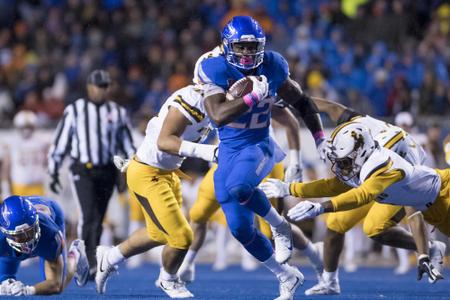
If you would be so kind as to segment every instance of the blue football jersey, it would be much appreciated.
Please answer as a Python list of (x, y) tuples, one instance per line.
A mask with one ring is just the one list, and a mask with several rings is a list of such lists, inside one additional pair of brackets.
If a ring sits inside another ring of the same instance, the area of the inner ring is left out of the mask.
[[(238, 148), (250, 144), (254, 144), (269, 136), (269, 130), (271, 115), (272, 97), (276, 97), (276, 92), (288, 77), (289, 73), (287, 61), (278, 53), (271, 51), (265, 52), (263, 63), (250, 75), (262, 75), (266, 76), (269, 84), (269, 96), (258, 104), (254, 106), (231, 123), (218, 128), (219, 138), (222, 146), (228, 146), (234, 148)], [(236, 81), (246, 76), (237, 68), (228, 63), (224, 55), (206, 58), (201, 62), (198, 73), (198, 76), (202, 84), (210, 84), (218, 86), (226, 91)]]
[(23, 197), (30, 201), (35, 207), (39, 216), (39, 224), (41, 231), (41, 236), (36, 247), (31, 254), (20, 253), (16, 251), (8, 245), (5, 235), (0, 232), (0, 256), (14, 258), (21, 261), (36, 256), (46, 260), (55, 260), (61, 253), (64, 247), (64, 240), (65, 242), (64, 217), (62, 211), (58, 204), (52, 200), (45, 197), (32, 196), (28, 197)]

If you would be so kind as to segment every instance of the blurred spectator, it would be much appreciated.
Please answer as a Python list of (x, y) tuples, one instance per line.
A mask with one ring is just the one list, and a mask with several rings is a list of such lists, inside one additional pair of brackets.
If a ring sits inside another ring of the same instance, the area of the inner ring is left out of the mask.
[(387, 105), (388, 87), (387, 78), (388, 80), (388, 75), (384, 69), (378, 69), (375, 73), (374, 78), (374, 82), (368, 91), (368, 97), (374, 107), (374, 116), (385, 116), (387, 113)]
[(407, 111), (403, 111), (396, 114), (394, 121), (395, 125), (400, 127), (409, 133), (415, 133), (417, 132), (417, 128), (413, 127), (414, 122), (413, 120), (413, 116)]
[(439, 168), (444, 168), (445, 166), (445, 157), (442, 146), (441, 141), (441, 136), (442, 130), (440, 125), (438, 124), (432, 124), (432, 125), (428, 127), (427, 131), (428, 143), (428, 147), (430, 151), (430, 153), (433, 157), (436, 162), (436, 167)]
[(388, 111), (391, 115), (395, 115), (398, 111), (410, 111), (412, 102), (411, 97), (410, 89), (404, 77), (398, 75), (394, 80), (393, 85), (390, 90), (387, 97), (387, 107)]

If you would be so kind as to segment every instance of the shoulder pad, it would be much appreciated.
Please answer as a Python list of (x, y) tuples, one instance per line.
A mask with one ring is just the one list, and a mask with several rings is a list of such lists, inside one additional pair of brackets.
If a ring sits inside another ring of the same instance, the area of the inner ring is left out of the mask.
[(172, 101), (169, 105), (171, 105), (175, 107), (193, 124), (201, 122), (206, 116), (204, 112), (202, 103), (203, 97), (203, 90), (199, 89), (194, 86), (190, 85), (179, 90), (174, 93), (171, 97)]
[(265, 54), (263, 62), (264, 66), (268, 69), (270, 73), (270, 77), (273, 77), (275, 81), (278, 81), (283, 82), (288, 78), (289, 74), (289, 67), (287, 62), (282, 55), (277, 52), (271, 51), (266, 51)]
[(227, 72), (227, 65), (224, 56), (217, 56), (215, 57), (207, 58), (203, 60), (200, 64), (198, 71), (198, 76), (202, 84), (213, 84), (219, 86), (224, 89), (228, 89)]
[(382, 168), (386, 167), (390, 164), (392, 164), (392, 160), (389, 155), (389, 154), (384, 151), (385, 149), (381, 148), (376, 150), (372, 154), (364, 164), (360, 172), (360, 181), (363, 182), (368, 179), (371, 175)]

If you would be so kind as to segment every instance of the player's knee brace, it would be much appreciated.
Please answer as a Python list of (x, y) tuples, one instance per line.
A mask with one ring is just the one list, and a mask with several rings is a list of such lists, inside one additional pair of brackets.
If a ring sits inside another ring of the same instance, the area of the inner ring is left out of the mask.
[(238, 201), (242, 204), (244, 204), (249, 200), (253, 193), (255, 188), (252, 186), (248, 184), (242, 183), (244, 184), (239, 184), (229, 188), (227, 188), (230, 195), (234, 198), (238, 199)]
[(175, 231), (176, 232), (171, 233), (168, 240), (168, 245), (174, 248), (179, 249), (189, 249), (190, 245), (192, 244), (193, 238), (193, 232), (190, 226), (183, 226), (179, 228)]

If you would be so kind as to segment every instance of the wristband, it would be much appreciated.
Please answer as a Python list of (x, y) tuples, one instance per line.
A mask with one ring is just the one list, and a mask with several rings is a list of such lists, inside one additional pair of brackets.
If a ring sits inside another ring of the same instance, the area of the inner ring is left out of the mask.
[(323, 139), (325, 138), (325, 134), (323, 130), (320, 130), (313, 134), (314, 139), (316, 143), (316, 145), (318, 141)]
[(37, 294), (36, 293), (36, 290), (34, 286), (25, 286), (24, 291), (24, 295), (28, 296), (33, 295)]
[(243, 98), (242, 98), (245, 104), (251, 108), (254, 105), (258, 103), (258, 99), (259, 99), (256, 93), (254, 91), (243, 96)]
[(200, 158), (207, 161), (213, 162), (215, 158), (217, 145), (201, 144), (195, 143), (188, 141), (182, 141), (178, 152), (180, 156), (187, 157), (191, 157)]

